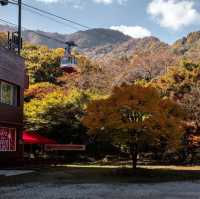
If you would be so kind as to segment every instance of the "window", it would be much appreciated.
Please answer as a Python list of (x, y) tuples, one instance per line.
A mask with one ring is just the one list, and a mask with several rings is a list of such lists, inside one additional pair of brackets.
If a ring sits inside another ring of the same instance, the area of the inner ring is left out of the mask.
[(14, 106), (18, 106), (19, 104), (18, 105), (19, 99), (19, 88), (15, 85), (9, 83), (3, 82), (5, 81), (0, 81), (0, 103), (9, 105)]

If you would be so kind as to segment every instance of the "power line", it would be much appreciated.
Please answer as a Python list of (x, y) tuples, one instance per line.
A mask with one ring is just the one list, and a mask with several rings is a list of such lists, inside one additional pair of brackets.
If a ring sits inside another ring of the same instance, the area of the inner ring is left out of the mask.
[[(40, 36), (48, 39), (53, 40), (59, 43), (64, 44), (65, 44), (65, 41), (64, 41), (50, 37), (48, 36), (37, 32), (29, 29), (25, 27), (22, 27), (23, 29), (33, 33)], [(0, 18), (0, 22), (1, 20), (2, 22), (12, 26), (17, 27), (17, 25), (11, 22), (4, 19)]]
[(2, 20), (2, 22), (12, 26), (17, 26), (17, 25), (13, 23), (3, 19), (0, 19), (1, 22)]
[(65, 23), (57, 20), (52, 17), (46, 15), (41, 13), (41, 12), (36, 11), (31, 9), (27, 7), (24, 7), (25, 10), (32, 13), (32, 14), (36, 14), (42, 17), (44, 17), (48, 19), (53, 21), (62, 25), (64, 25), (71, 28), (72, 29), (77, 30), (75, 31), (79, 30), (79, 29), (71, 25)]
[[(22, 5), (27, 7), (38, 11), (46, 14), (60, 19), (68, 22), (78, 26), (83, 27), (81, 28), (92, 29), (89, 27), (74, 21), (70, 19), (65, 18), (58, 15), (50, 12), (48, 11), (42, 10), (44, 9), (37, 8), (31, 5), (24, 3), (22, 3)], [(18, 2), (15, 0), (10, 1), (16, 3)]]
[[(83, 28), (88, 29), (93, 29), (96, 33), (100, 34), (99, 33), (102, 35), (106, 35), (105, 36), (110, 38), (113, 42), (113, 43), (117, 41), (113, 38), (113, 36), (108, 33), (104, 32), (101, 32), (101, 33), (97, 30), (93, 28), (79, 23), (70, 19), (65, 18), (61, 16), (55, 14), (48, 11), (46, 11), (42, 9), (38, 8), (26, 3), (22, 3), (23, 6), (30, 8), (44, 14), (52, 16), (57, 18), (71, 23), (75, 25), (77, 25)], [(11, 0), (12, 2), (17, 3), (17, 0)]]

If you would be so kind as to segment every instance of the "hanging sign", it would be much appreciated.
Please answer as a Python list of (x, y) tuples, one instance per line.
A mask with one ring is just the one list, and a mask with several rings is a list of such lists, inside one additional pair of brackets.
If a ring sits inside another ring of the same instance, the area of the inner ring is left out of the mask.
[(67, 144), (46, 144), (45, 147), (45, 151), (84, 151), (86, 150), (86, 146), (85, 145), (81, 145)]
[(14, 128), (8, 128), (0, 127), (0, 152), (11, 152), (16, 151), (16, 129)]

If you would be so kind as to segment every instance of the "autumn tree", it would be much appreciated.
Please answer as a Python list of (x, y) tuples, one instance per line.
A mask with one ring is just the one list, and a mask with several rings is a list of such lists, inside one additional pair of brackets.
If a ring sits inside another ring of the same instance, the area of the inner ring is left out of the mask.
[(200, 126), (200, 118), (199, 120), (200, 113), (199, 102), (200, 92), (199, 87), (200, 89), (200, 64), (194, 63), (188, 60), (183, 59), (180, 64), (176, 67), (171, 68), (168, 72), (156, 80), (148, 84), (161, 90), (159, 91), (162, 92), (163, 96), (166, 96), (172, 99), (181, 105), (188, 114), (190, 120), (196, 123), (196, 127)]
[(196, 87), (192, 88), (190, 93), (185, 94), (181, 102), (185, 110), (187, 111), (190, 118), (195, 124), (198, 130), (199, 129), (200, 129), (200, 98), (200, 85), (199, 85)]
[(168, 97), (178, 103), (184, 110), (187, 115), (187, 126), (185, 126), (185, 131), (184, 140), (185, 146), (184, 144), (183, 150), (185, 154), (184, 156), (184, 160), (188, 159), (191, 153), (188, 153), (188, 149), (195, 148), (196, 150), (196, 139), (190, 139), (193, 137), (198, 137), (200, 140), (200, 104), (199, 100), (200, 96), (200, 63), (189, 59), (183, 58), (180, 63), (176, 66), (168, 70), (167, 73), (155, 80), (154, 80), (148, 84), (160, 90), (163, 96)]
[(59, 67), (60, 63), (60, 60), (64, 53), (64, 49), (49, 49), (48, 47), (44, 46), (37, 46), (35, 45), (25, 44), (23, 48), (22, 55), (25, 59), (26, 68), (29, 76), (29, 79), (31, 84), (41, 82), (49, 82), (53, 83), (56, 82), (56, 78), (62, 75), (62, 72)]
[(25, 102), (28, 102), (32, 100), (33, 99), (38, 99), (40, 100), (47, 96), (49, 94), (56, 91), (63, 90), (63, 88), (58, 86), (58, 85), (53, 84), (48, 82), (40, 82), (42, 83), (37, 83), (30, 85), (28, 89), (26, 90), (25, 91)]
[[(61, 88), (55, 87), (48, 83), (41, 83), (30, 87), (28, 91), (26, 91), (26, 100), (24, 107), (24, 119), (25, 127), (27, 130), (39, 132), (39, 133), (48, 135), (48, 136), (53, 138), (59, 142), (62, 143), (80, 142), (79, 137), (85, 134), (85, 129), (81, 123), (80, 120), (88, 103), (93, 99), (99, 98), (95, 93), (89, 93), (80, 91), (76, 89), (65, 90)], [(43, 89), (44, 93), (42, 91)]]
[(4, 32), (0, 32), (0, 47), (8, 45), (7, 44), (7, 36)]
[(78, 88), (85, 90), (98, 91), (103, 94), (110, 92), (110, 83), (111, 75), (109, 72), (109, 76), (106, 74), (104, 66), (99, 62), (90, 59), (84, 55), (80, 54), (77, 53), (76, 56), (78, 60), (79, 76), (77, 83)]
[(116, 78), (112, 85), (118, 86), (124, 83), (128, 84), (132, 84), (136, 82), (137, 81), (144, 81), (148, 82), (155, 78), (157, 78), (161, 75), (165, 73), (167, 69), (176, 64), (179, 58), (167, 48), (166, 47), (162, 47), (161, 49), (160, 47), (158, 52), (157, 48), (152, 50), (142, 50), (140, 49), (135, 51), (133, 55), (129, 57), (129, 61), (130, 62), (126, 63), (126, 67), (123, 66), (123, 71), (122, 71), (116, 75)]
[(112, 94), (109, 98), (100, 100), (94, 101), (88, 106), (86, 113), (82, 121), (85, 126), (89, 128), (89, 134), (94, 136), (100, 134), (110, 136), (114, 144), (124, 144), (129, 146), (131, 156), (132, 156), (133, 167), (135, 170), (137, 163), (137, 156), (139, 152), (138, 150), (146, 140), (147, 142), (153, 144), (160, 144), (164, 141), (169, 148), (174, 149), (178, 147), (180, 143), (180, 139), (182, 135), (182, 121), (183, 115), (182, 111), (178, 105), (169, 99), (162, 99), (156, 89), (149, 87), (143, 87), (135, 85), (127, 86), (129, 85), (123, 85), (123, 86), (115, 88)]

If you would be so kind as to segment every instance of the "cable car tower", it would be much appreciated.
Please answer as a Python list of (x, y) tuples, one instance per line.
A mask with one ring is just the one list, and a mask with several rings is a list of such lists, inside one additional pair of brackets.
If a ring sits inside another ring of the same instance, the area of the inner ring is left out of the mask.
[(72, 52), (72, 48), (77, 46), (74, 41), (69, 41), (65, 43), (68, 46), (65, 49), (65, 53), (63, 57), (61, 59), (60, 67), (64, 72), (68, 73), (72, 73), (77, 71), (77, 62), (78, 64), (76, 57), (70, 52)]

